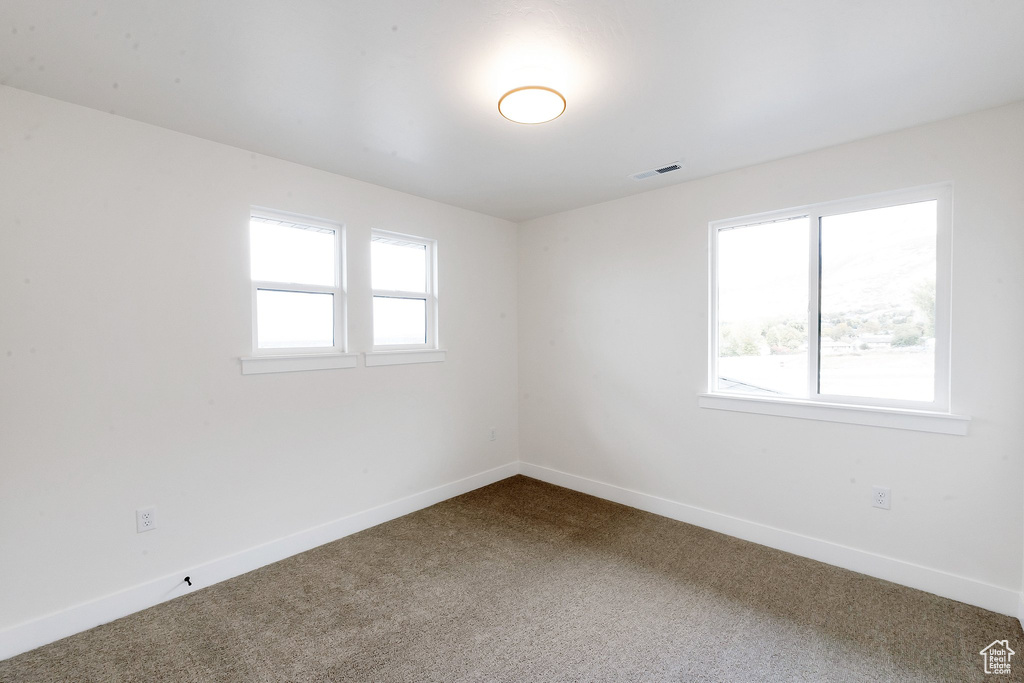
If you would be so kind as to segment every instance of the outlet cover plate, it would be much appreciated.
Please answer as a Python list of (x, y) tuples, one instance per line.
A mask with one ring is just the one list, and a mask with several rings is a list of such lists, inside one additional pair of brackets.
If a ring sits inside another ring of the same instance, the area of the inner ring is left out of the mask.
[(137, 532), (140, 533), (153, 530), (156, 526), (155, 507), (148, 507), (150, 508), (138, 509), (136, 510)]
[(878, 508), (887, 510), (891, 509), (891, 491), (889, 488), (880, 486), (874, 486), (872, 489), (872, 506)]

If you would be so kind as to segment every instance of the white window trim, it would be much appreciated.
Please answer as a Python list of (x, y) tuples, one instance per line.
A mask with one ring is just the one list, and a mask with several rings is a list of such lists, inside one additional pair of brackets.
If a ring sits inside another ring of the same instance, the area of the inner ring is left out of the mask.
[[(261, 218), (328, 230), (334, 233), (335, 285), (331, 286), (251, 280), (252, 356), (241, 358), (242, 374), (258, 374), (323, 369), (351, 368), (357, 366), (358, 354), (347, 353), (347, 296), (346, 239), (345, 226), (339, 223), (260, 207), (250, 207), (250, 218)], [(333, 295), (332, 299), (334, 310), (333, 347), (258, 348), (257, 294), (258, 290), (268, 290), (301, 293), (328, 293)]]
[(276, 355), (246, 357), (240, 358), (243, 375), (301, 371), (352, 368), (358, 365), (358, 354), (350, 353), (322, 353), (320, 354)]
[[(406, 345), (381, 345), (373, 344), (372, 351), (365, 354), (368, 366), (397, 364), (401, 362), (433, 362), (444, 359), (442, 351), (442, 357), (429, 360), (411, 360), (387, 362), (371, 362), (371, 357), (380, 354), (388, 354), (391, 359), (406, 358), (423, 358), (431, 356), (419, 356), (408, 354), (404, 356), (392, 353), (400, 351), (439, 351), (437, 319), (438, 315), (437, 276), (437, 240), (384, 230), (372, 229), (370, 238), (377, 237), (403, 241), (424, 246), (426, 250), (426, 292), (411, 292), (396, 290), (371, 289), (371, 312), (373, 298), (380, 296), (424, 300), (426, 312), (426, 324), (425, 343)], [(375, 333), (371, 325), (371, 334)]]
[[(949, 433), (965, 433), (969, 418), (950, 414), (950, 311), (952, 203), (952, 183), (942, 183), (905, 190), (882, 193), (711, 222), (709, 228), (709, 352), (707, 392), (699, 396), (700, 407), (796, 417)], [(826, 216), (932, 200), (937, 200), (935, 360), (935, 401), (921, 402), (824, 395), (817, 392), (818, 356), (810, 345), (808, 355), (808, 398), (778, 398), (748, 395), (716, 389), (718, 373), (718, 308), (717, 269), (718, 235), (723, 230), (808, 216), (811, 237), (808, 258), (808, 330), (817, 329), (819, 314), (819, 253), (820, 219)]]
[(967, 435), (970, 417), (934, 411), (890, 408), (863, 405), (837, 404), (797, 399), (780, 399), (756, 396), (742, 396), (735, 394), (706, 394), (699, 394), (698, 405), (703, 408), (805, 419), (956, 435)]
[(423, 363), (442, 362), (446, 359), (446, 350), (436, 349), (408, 349), (404, 350), (369, 352), (364, 353), (364, 363), (368, 367), (391, 365)]

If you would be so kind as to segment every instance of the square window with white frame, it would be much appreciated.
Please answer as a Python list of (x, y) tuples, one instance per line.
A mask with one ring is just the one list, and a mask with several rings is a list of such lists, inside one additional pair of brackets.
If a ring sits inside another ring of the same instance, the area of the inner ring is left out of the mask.
[(378, 230), (373, 230), (371, 238), (371, 276), (373, 303), (373, 345), (375, 350), (437, 349), (436, 244), (434, 240)]
[(274, 355), (341, 352), (345, 351), (345, 325), (346, 303), (343, 264), (343, 228), (339, 224), (255, 208), (250, 215), (250, 252), (253, 314), (253, 355)]
[(867, 406), (949, 412), (951, 186), (938, 185), (711, 223), (711, 308), (709, 394), (817, 402), (832, 405)]

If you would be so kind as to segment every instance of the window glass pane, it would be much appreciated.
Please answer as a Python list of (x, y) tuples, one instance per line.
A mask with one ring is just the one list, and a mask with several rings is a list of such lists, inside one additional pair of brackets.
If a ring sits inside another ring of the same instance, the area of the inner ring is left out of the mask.
[(332, 294), (291, 292), (259, 289), (257, 293), (257, 348), (292, 348), (333, 347), (334, 307)]
[(427, 292), (427, 265), (426, 258), (427, 250), (425, 245), (406, 242), (397, 239), (374, 237), (371, 243), (371, 266), (372, 288), (378, 290), (413, 292)]
[(336, 231), (308, 226), (302, 226), (253, 217), (250, 222), (251, 254), (251, 275), (253, 280), (261, 281), (336, 286), (335, 239)]
[(915, 203), (821, 218), (821, 343), (819, 391), (823, 394), (924, 401), (934, 401), (935, 345), (935, 300), (937, 201)]
[(374, 345), (403, 345), (426, 344), (426, 301), (422, 299), (375, 296), (373, 302)]
[(760, 395), (807, 396), (807, 350), (809, 225), (806, 216), (788, 220), (718, 231), (718, 367), (717, 390)]

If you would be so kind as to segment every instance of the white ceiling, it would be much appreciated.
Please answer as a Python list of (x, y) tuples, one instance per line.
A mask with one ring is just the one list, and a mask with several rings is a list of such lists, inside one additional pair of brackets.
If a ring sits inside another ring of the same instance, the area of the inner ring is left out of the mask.
[[(513, 220), (523, 220), (917, 124), (1024, 99), (1024, 0), (80, 0), (4, 0), (0, 5), (0, 83)], [(497, 114), (497, 101), (503, 92), (537, 78), (563, 92), (569, 105), (561, 119), (539, 126), (514, 125)], [(684, 170), (638, 183), (627, 175), (682, 160)]]

